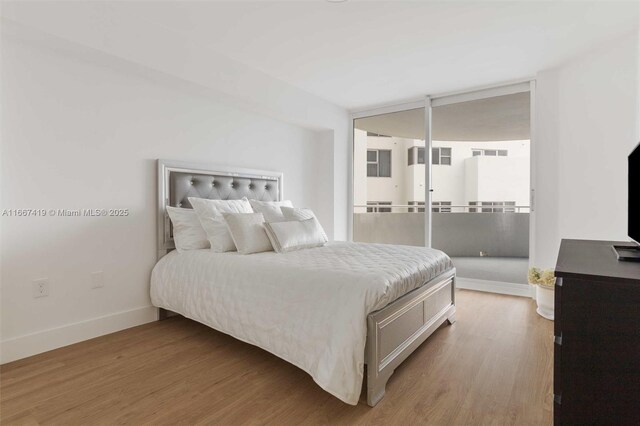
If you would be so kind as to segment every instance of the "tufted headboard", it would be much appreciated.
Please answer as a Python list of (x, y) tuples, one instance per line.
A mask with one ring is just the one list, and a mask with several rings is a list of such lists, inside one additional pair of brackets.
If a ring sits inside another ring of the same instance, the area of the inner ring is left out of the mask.
[(265, 201), (278, 201), (282, 200), (283, 184), (283, 173), (245, 169), (235, 169), (191, 163), (163, 160), (158, 160), (158, 259), (176, 247), (173, 240), (172, 227), (166, 208), (168, 206), (187, 208), (192, 208), (187, 197), (196, 197), (222, 200), (247, 198)]

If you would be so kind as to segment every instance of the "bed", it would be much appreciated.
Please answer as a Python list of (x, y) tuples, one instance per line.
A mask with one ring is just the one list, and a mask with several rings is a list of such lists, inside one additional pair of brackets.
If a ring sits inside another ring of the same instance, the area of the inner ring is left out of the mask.
[(430, 248), (342, 242), (281, 254), (268, 252), (243, 255), (236, 252), (216, 253), (209, 250), (194, 250), (178, 253), (173, 248), (171, 224), (166, 211), (167, 206), (190, 208), (188, 197), (224, 199), (254, 198), (265, 201), (281, 201), (283, 193), (283, 175), (279, 173), (250, 170), (235, 170), (158, 160), (158, 262), (151, 275), (151, 302), (159, 308), (159, 320), (175, 312), (266, 350), (306, 371), (320, 387), (348, 404), (357, 404), (366, 375), (366, 402), (372, 407), (383, 398), (387, 381), (397, 366), (443, 323), (455, 321), (455, 270), (446, 254)]

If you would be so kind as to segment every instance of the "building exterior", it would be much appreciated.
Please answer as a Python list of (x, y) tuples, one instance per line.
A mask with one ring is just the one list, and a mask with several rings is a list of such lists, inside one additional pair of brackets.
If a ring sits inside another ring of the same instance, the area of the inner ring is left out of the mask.
[[(529, 206), (530, 168), (530, 140), (493, 142), (432, 141), (433, 208), (435, 212), (529, 212), (525, 209), (516, 206)], [(371, 206), (354, 208), (355, 213), (374, 212), (399, 212), (424, 211), (418, 208), (404, 207), (383, 207), (387, 205), (406, 206), (425, 204), (425, 162), (424, 141), (369, 134), (365, 131), (356, 129), (354, 133), (354, 206)]]

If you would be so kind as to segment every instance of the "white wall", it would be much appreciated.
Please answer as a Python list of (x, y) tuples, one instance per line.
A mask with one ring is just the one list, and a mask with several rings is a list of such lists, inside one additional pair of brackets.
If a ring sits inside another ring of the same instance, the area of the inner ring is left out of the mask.
[[(465, 160), (465, 165), (468, 171), (467, 175), (471, 175), (475, 183), (471, 186), (476, 189), (476, 193), (467, 192), (467, 202), (476, 200), (485, 201), (510, 201), (515, 202), (517, 206), (529, 206), (530, 176), (530, 157), (522, 157), (477, 156)], [(475, 165), (470, 169), (476, 172), (474, 176), (469, 170), (470, 163)]]
[[(373, 137), (369, 136), (367, 139), (367, 149), (391, 150), (391, 177), (367, 177), (366, 184), (367, 201), (390, 202), (395, 205), (407, 203), (406, 196), (406, 189), (408, 182), (411, 177), (407, 171), (407, 151), (409, 146), (412, 146), (413, 141), (408, 139), (383, 137)], [(357, 193), (362, 192), (362, 188), (358, 188)], [(365, 155), (364, 160), (366, 166), (366, 156)], [(366, 167), (365, 167), (364, 172), (366, 177)]]
[(536, 206), (535, 245), (533, 263), (545, 267), (555, 267), (560, 238), (615, 240), (627, 240), (627, 156), (640, 139), (638, 99), (639, 95), (638, 34), (632, 34), (602, 46), (559, 67), (541, 72), (537, 75), (536, 102), (536, 168), (535, 172)]
[[(432, 146), (452, 148), (452, 165), (434, 165), (432, 170), (433, 184), (433, 201), (448, 201), (456, 205), (467, 205), (469, 201), (516, 201), (518, 205), (529, 205), (529, 167), (530, 145), (529, 140), (488, 142), (434, 141)], [(355, 129), (354, 137), (354, 204), (363, 206), (368, 201), (390, 201), (396, 205), (404, 205), (411, 201), (424, 201), (425, 166), (421, 164), (408, 165), (408, 149), (413, 146), (424, 146), (424, 141), (394, 137), (367, 137), (365, 131)], [(373, 149), (390, 149), (392, 153), (392, 178), (366, 177), (366, 148)], [(473, 148), (488, 149), (505, 149), (509, 152), (507, 157), (472, 157)], [(364, 208), (356, 208), (355, 213), (366, 212)], [(482, 162), (482, 167), (477, 167), (478, 162)], [(399, 208), (398, 212), (406, 211)]]
[[(516, 165), (528, 160), (530, 153), (529, 140), (519, 141), (472, 142), (466, 141), (432, 141), (432, 147), (447, 147), (452, 149), (452, 165), (435, 165), (432, 170), (433, 188), (432, 201), (450, 201), (455, 205), (466, 205), (470, 201), (525, 201), (523, 205), (528, 205), (529, 179), (529, 169), (520, 169)], [(507, 149), (508, 157), (472, 157), (472, 149)], [(468, 164), (475, 161), (484, 161), (497, 163), (497, 167), (475, 167)], [(510, 198), (495, 198), (506, 196)]]
[[(268, 102), (230, 96), (139, 65), (3, 21), (2, 46), (2, 115), (1, 208), (128, 208), (132, 214), (125, 218), (52, 217), (2, 218), (1, 254), (2, 301), (2, 363), (10, 360), (156, 319), (148, 297), (150, 273), (156, 259), (156, 158), (161, 158), (282, 171), (285, 177), (284, 195), (296, 205), (313, 208), (330, 235), (346, 236), (347, 114), (340, 115), (332, 105), (310, 99), (308, 113), (319, 112), (318, 126), (295, 125), (278, 119), (295, 102), (305, 107), (308, 94), (292, 95), (273, 109), (276, 113), (257, 113), (270, 110)], [(31, 281), (46, 276), (51, 282), (50, 297), (32, 299)], [(106, 285), (101, 289), (90, 288), (90, 272), (104, 271)], [(328, 116), (334, 117), (334, 127), (327, 127)], [(335, 185), (342, 187), (338, 194), (336, 199)]]
[[(367, 138), (367, 132), (359, 129), (354, 129), (353, 166), (353, 187), (354, 185), (353, 199), (354, 205), (366, 205), (368, 200), (367, 187)], [(365, 213), (366, 209), (361, 208), (353, 210), (356, 212), (361, 211)]]
[(82, 54), (89, 55), (97, 50), (152, 70), (180, 78), (183, 82), (187, 82), (199, 93), (213, 91), (216, 97), (245, 109), (286, 122), (323, 131), (323, 140), (334, 144), (333, 159), (329, 159), (325, 167), (333, 166), (334, 172), (332, 176), (334, 213), (332, 218), (336, 239), (347, 239), (349, 176), (350, 167), (349, 120), (346, 110), (300, 89), (210, 49), (206, 40), (195, 40), (184, 33), (178, 32), (147, 20), (141, 24), (138, 14), (131, 14), (109, 2), (51, 2), (4, 2), (0, 11), (3, 17), (2, 25), (3, 29), (16, 22), (62, 39), (71, 41), (85, 48)]

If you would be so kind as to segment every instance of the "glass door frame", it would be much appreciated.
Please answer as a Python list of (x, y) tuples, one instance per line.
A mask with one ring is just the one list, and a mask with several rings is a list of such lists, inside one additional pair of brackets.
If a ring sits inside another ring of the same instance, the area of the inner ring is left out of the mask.
[(354, 120), (362, 118), (420, 108), (425, 108), (425, 213), (425, 247), (431, 247), (432, 229), (432, 149), (432, 111), (434, 107), (469, 101), (525, 92), (530, 92), (530, 191), (530, 235), (529, 242), (530, 262), (534, 262), (535, 226), (535, 180), (536, 146), (534, 142), (535, 136), (535, 79), (528, 78), (520, 80), (466, 90), (431, 95), (427, 95), (421, 100), (417, 100), (354, 111), (350, 112), (349, 129), (349, 142), (348, 165), (349, 169), (348, 208), (348, 240), (353, 241), (354, 191)]

